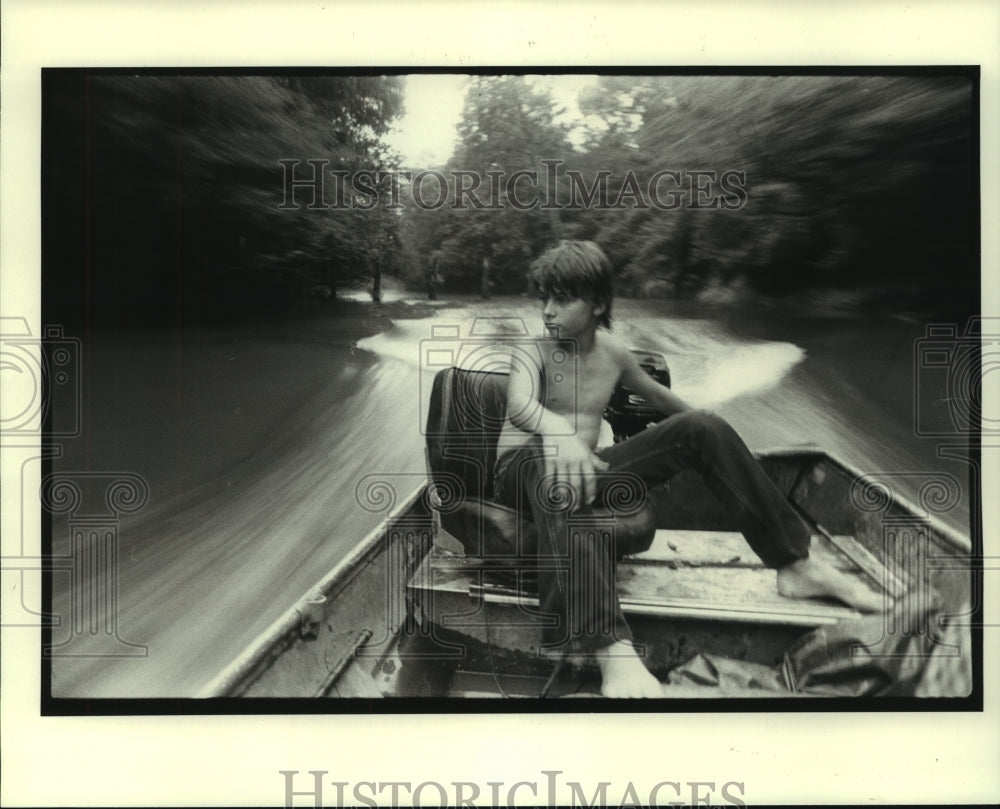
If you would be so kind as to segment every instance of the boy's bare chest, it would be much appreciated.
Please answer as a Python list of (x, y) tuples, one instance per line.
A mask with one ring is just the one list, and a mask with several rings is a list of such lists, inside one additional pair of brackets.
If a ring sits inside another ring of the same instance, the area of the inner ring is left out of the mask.
[(620, 372), (609, 356), (603, 354), (583, 358), (556, 351), (545, 359), (544, 375), (545, 379), (545, 407), (561, 414), (600, 415), (610, 399)]

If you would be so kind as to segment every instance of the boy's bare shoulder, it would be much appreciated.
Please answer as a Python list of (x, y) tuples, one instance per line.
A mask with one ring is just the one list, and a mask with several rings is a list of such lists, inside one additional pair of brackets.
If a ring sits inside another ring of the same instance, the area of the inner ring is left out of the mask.
[(620, 368), (625, 368), (628, 361), (632, 356), (630, 351), (621, 339), (612, 333), (607, 331), (601, 330), (595, 335), (602, 348), (615, 363)]

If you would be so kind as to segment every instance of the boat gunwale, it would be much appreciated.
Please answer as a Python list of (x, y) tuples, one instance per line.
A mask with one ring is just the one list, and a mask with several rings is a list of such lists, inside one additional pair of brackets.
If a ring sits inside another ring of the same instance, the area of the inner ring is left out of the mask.
[(367, 560), (371, 553), (379, 551), (380, 542), (387, 534), (391, 524), (413, 508), (420, 500), (426, 489), (425, 482), (420, 484), (408, 495), (339, 562), (311, 587), (214, 677), (196, 693), (197, 698), (240, 696), (232, 692), (238, 687), (251, 684), (248, 678), (271, 658), (276, 658), (298, 637), (304, 605), (318, 594), (328, 596), (338, 585), (346, 584)]
[[(361, 567), (372, 552), (377, 552), (381, 539), (386, 536), (391, 524), (416, 506), (427, 489), (427, 481), (423, 481), (408, 495), (340, 561), (213, 678), (195, 694), (200, 698), (236, 696), (256, 678), (250, 679), (264, 670), (267, 663), (277, 658), (298, 638), (304, 604), (318, 593), (327, 596), (340, 586), (346, 584)], [(947, 547), (942, 549), (970, 554), (972, 546), (971, 540), (907, 498), (890, 490), (889, 508), (896, 506), (913, 515), (920, 515)], [(869, 479), (878, 473), (864, 473), (831, 452), (813, 444), (795, 446), (781, 446), (752, 451), (758, 459), (796, 456), (805, 457), (812, 456), (819, 461), (825, 460), (840, 468), (855, 480)]]
[[(971, 539), (907, 497), (889, 488), (889, 502), (887, 509), (895, 505), (912, 515), (917, 516), (926, 521), (931, 529), (950, 546), (950, 550), (959, 551), (963, 554), (971, 554), (973, 546)], [(877, 479), (881, 472), (863, 472), (837, 455), (813, 443), (799, 446), (781, 446), (760, 450), (753, 450), (753, 455), (759, 459), (763, 457), (778, 457), (794, 455), (815, 455), (828, 460), (840, 467), (852, 477), (854, 481)]]

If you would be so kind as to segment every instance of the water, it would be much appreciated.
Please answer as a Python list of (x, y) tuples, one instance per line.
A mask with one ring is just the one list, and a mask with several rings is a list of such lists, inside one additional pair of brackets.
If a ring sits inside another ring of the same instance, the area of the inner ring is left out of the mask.
[[(371, 337), (372, 323), (318, 318), (241, 330), (123, 333), (97, 336), (88, 343), (84, 437), (69, 444), (57, 470), (132, 470), (150, 481), (150, 505), (120, 523), (119, 632), (124, 639), (149, 646), (147, 658), (74, 657), (54, 661), (54, 694), (68, 696), (191, 696), (298, 599), (382, 519), (357, 502), (354, 489), (373, 474), (389, 481), (400, 499), (422, 482), (425, 468), (422, 430), (430, 383), (437, 368), (453, 361), (478, 368), (497, 364), (496, 331), (511, 339), (541, 330), (536, 306), (523, 298), (485, 302), (462, 300), (442, 303), (429, 318), (407, 319), (405, 302), (396, 304), (393, 328)], [(936, 458), (936, 444), (913, 435), (912, 348), (924, 327), (903, 322), (739, 320), (697, 308), (687, 310), (653, 301), (616, 301), (615, 328), (629, 346), (663, 352), (671, 367), (676, 393), (694, 405), (713, 409), (730, 420), (753, 448), (816, 443), (866, 471), (946, 470), (965, 481), (965, 466)], [(69, 582), (56, 578), (55, 609), (64, 616), (71, 611)], [(67, 551), (68, 524), (58, 518), (52, 525), (56, 552)], [(965, 499), (947, 518), (968, 532), (968, 504)], [(101, 652), (91, 640), (73, 639), (73, 654)]]
[[(707, 320), (677, 317), (665, 321), (661, 313), (646, 311), (637, 301), (619, 302), (617, 333), (629, 347), (658, 351), (668, 356), (674, 379), (674, 389), (685, 400), (698, 407), (716, 407), (736, 397), (774, 387), (806, 355), (802, 348), (787, 342), (747, 340), (736, 337), (717, 324)], [(411, 366), (435, 370), (451, 357), (462, 367), (491, 368), (490, 360), (502, 361), (494, 349), (497, 340), (515, 341), (519, 337), (529, 339), (541, 333), (541, 321), (536, 307), (521, 299), (506, 299), (500, 301), (440, 309), (436, 318), (399, 323), (390, 332), (359, 340), (358, 346), (386, 358), (397, 359)]]

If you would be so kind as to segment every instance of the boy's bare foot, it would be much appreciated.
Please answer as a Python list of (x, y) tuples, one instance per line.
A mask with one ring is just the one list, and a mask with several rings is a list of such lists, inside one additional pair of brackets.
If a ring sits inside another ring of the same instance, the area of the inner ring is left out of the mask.
[(647, 669), (631, 644), (625, 641), (618, 641), (594, 653), (594, 656), (601, 670), (602, 680), (601, 692), (605, 697), (618, 698), (656, 698), (662, 696), (662, 685)]
[(887, 595), (881, 595), (873, 592), (861, 582), (838, 570), (826, 562), (814, 557), (809, 557), (791, 563), (777, 571), (777, 588), (780, 595), (791, 598), (822, 597), (832, 597), (862, 612), (881, 612), (891, 606), (892, 599)]

